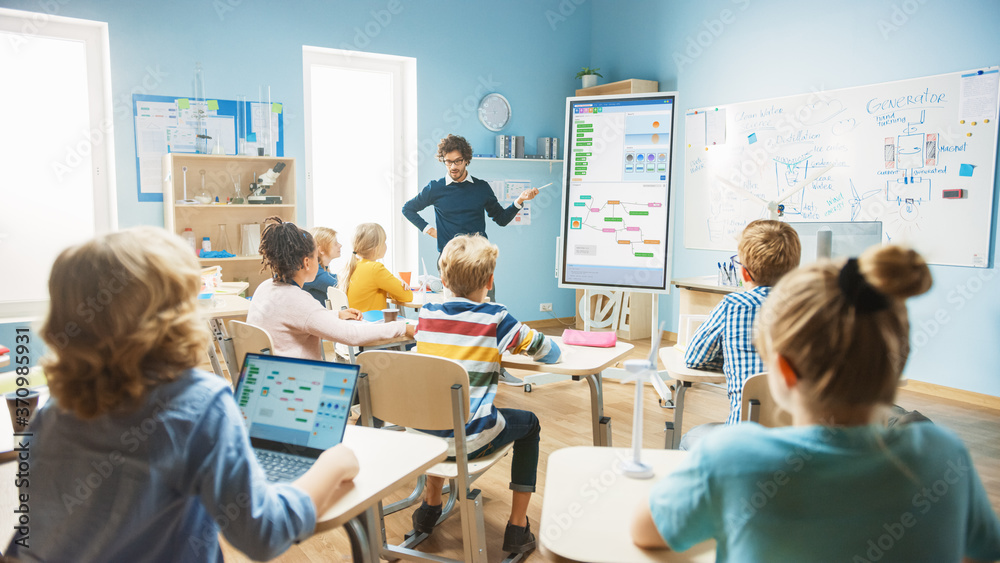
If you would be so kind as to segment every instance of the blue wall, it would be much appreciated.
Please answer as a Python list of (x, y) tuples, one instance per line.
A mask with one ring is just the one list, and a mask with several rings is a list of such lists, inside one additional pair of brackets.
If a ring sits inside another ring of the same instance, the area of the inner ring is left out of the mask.
[[(150, 2), (79, 0), (49, 3), (57, 15), (109, 22), (119, 220), (121, 228), (144, 224), (163, 225), (163, 204), (138, 202), (136, 192), (135, 147), (131, 94), (192, 95), (195, 63), (203, 64), (207, 97), (233, 99), (240, 95), (257, 96), (259, 85), (270, 86), (272, 100), (283, 102), (286, 130), (285, 155), (298, 158), (298, 200), (305, 201), (302, 45), (307, 45), (413, 57), (417, 59), (419, 186), (443, 176), (443, 167), (433, 158), (438, 140), (449, 132), (464, 135), (477, 153), (493, 153), (493, 134), (479, 123), (475, 110), (483, 94), (494, 91), (504, 94), (512, 104), (512, 119), (503, 133), (525, 135), (528, 151), (532, 153), (538, 136), (562, 136), (564, 100), (578, 86), (574, 70), (590, 63), (590, 5), (559, 7), (559, 0), (473, 3), (457, 1), (415, 2), (411, 0), (331, 1), (310, 0), (292, 3), (264, 3), (239, 0)], [(573, 316), (573, 292), (553, 287), (554, 243), (559, 221), (558, 202), (546, 204), (541, 200), (531, 226), (500, 230), (495, 224), (487, 232), (501, 248), (501, 271), (497, 273), (498, 297), (523, 321), (548, 317), (538, 311), (540, 302), (552, 302), (559, 316)], [(559, 183), (561, 171), (538, 163), (493, 163), (478, 160), (470, 169), (473, 174), (490, 179), (525, 179)], [(432, 238), (420, 236), (420, 252), (434, 270), (437, 255)], [(45, 11), (39, 1), (4, 1), (5, 8)], [(13, 330), (12, 326), (0, 325), (0, 337)], [(304, 224), (306, 212), (300, 205), (299, 222)], [(525, 287), (547, 288), (539, 292), (525, 292)]]
[[(689, 108), (870, 84), (1000, 64), (1000, 6), (993, 0), (938, 2), (922, 0), (847, 0), (835, 2), (805, 2), (798, 0), (718, 0), (683, 2), (595, 0), (592, 9), (593, 22), (591, 60), (610, 81), (628, 78), (659, 79), (661, 90), (679, 90), (679, 115)], [(912, 379), (999, 396), (1000, 390), (1000, 278), (997, 274), (996, 220), (994, 216), (992, 269), (932, 267), (935, 285), (930, 293), (910, 301), (912, 354), (905, 374)], [(672, 276), (683, 277), (708, 274), (724, 254), (683, 248), (683, 213), (676, 215)], [(677, 295), (661, 300), (661, 318), (672, 320), (676, 331)], [(676, 209), (683, 209), (684, 190), (683, 175), (675, 170)], [(682, 155), (682, 143), (676, 142), (674, 155)]]
[[(162, 223), (162, 205), (136, 201), (131, 94), (190, 95), (195, 62), (204, 64), (208, 96), (222, 98), (255, 94), (259, 85), (271, 85), (273, 99), (285, 103), (286, 153), (304, 163), (301, 45), (345, 48), (417, 58), (418, 94), (419, 185), (444, 175), (433, 157), (433, 145), (447, 131), (465, 135), (478, 152), (492, 152), (492, 134), (479, 124), (473, 109), (484, 91), (500, 91), (511, 101), (514, 117), (504, 133), (525, 135), (530, 149), (536, 136), (563, 136), (564, 98), (578, 86), (572, 75), (582, 65), (601, 67), (606, 81), (641, 77), (660, 81), (661, 90), (680, 90), (679, 109), (890, 81), (998, 64), (1000, 12), (995, 1), (845, 0), (837, 3), (778, 0), (629, 1), (595, 0), (507, 0), (503, 2), (321, 1), (258, 5), (243, 0), (148, 2), (75, 0), (58, 6), (61, 15), (109, 22), (115, 119), (119, 217), (121, 227)], [(914, 379), (1000, 396), (1000, 321), (995, 229), (991, 270), (934, 267), (935, 289), (910, 303), (914, 349), (906, 375)], [(488, 227), (489, 236), (502, 248), (497, 295), (522, 319), (537, 319), (539, 302), (553, 302), (557, 316), (573, 315), (572, 292), (554, 288), (554, 237), (558, 232), (559, 204), (556, 193), (538, 202), (531, 227)], [(560, 178), (560, 171), (541, 164), (475, 161), (469, 171), (486, 179), (526, 179), (540, 185)], [(682, 245), (683, 216), (676, 214), (673, 277), (700, 275), (711, 271), (723, 253), (687, 250)], [(676, 331), (677, 295), (661, 299), (660, 316)], [(421, 236), (420, 254), (431, 264), (436, 256), (432, 240)], [(43, 11), (37, 1), (4, 1), (6, 8)], [(683, 209), (683, 175), (675, 179), (676, 209)], [(712, 35), (706, 46), (684, 53), (703, 31)], [(299, 199), (304, 202), (305, 175), (299, 173)], [(674, 53), (692, 57), (691, 63), (675, 64)], [(13, 325), (0, 325), (0, 338), (13, 333)]]

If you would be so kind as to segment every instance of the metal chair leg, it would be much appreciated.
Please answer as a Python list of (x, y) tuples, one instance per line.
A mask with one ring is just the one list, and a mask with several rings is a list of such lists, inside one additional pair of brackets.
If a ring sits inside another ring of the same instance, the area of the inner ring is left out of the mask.
[(424, 491), (426, 480), (426, 475), (421, 475), (418, 479), (417, 483), (413, 491), (404, 499), (391, 503), (383, 508), (383, 512), (385, 515), (392, 514), (398, 511), (413, 505), (420, 499)]

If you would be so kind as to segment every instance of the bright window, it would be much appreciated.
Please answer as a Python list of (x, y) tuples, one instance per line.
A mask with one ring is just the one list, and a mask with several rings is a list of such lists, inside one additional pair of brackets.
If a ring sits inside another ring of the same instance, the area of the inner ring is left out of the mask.
[(0, 170), (0, 263), (4, 272), (0, 279), (0, 319), (7, 320), (41, 315), (48, 299), (47, 282), (52, 262), (64, 248), (116, 228), (111, 103), (107, 24), (52, 16), (46, 14), (0, 9), (0, 63), (4, 85), (0, 90)]
[(389, 249), (383, 262), (392, 272), (415, 270), (418, 232), (402, 217), (401, 208), (408, 195), (415, 193), (416, 174), (406, 163), (415, 161), (416, 142), (415, 125), (415, 59), (350, 51), (304, 47), (307, 197), (308, 226), (326, 226), (338, 231), (338, 239), (343, 245), (343, 259), (334, 263), (334, 270), (342, 269), (350, 255), (355, 227), (360, 223), (377, 222), (386, 230)]

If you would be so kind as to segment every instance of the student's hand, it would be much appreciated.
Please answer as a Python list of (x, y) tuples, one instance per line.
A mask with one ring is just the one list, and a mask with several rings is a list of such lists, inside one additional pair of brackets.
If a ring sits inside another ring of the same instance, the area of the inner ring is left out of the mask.
[(339, 318), (342, 320), (362, 320), (362, 314), (359, 310), (351, 308), (339, 310)]
[(436, 229), (432, 227), (433, 228), (428, 229), (427, 232), (428, 235), (435, 239), (437, 238), (437, 234)]
[(312, 499), (317, 515), (325, 513), (345, 491), (340, 485), (352, 480), (359, 473), (359, 463), (353, 451), (342, 443), (323, 452), (310, 469), (291, 484), (306, 493)]
[(522, 205), (524, 201), (530, 200), (537, 196), (539, 192), (538, 188), (530, 188), (532, 189), (525, 190), (521, 193), (517, 200), (518, 205)]
[(359, 471), (359, 463), (357, 458), (353, 451), (344, 444), (338, 444), (338, 445), (328, 449), (323, 452), (317, 460), (323, 460), (323, 463), (327, 470), (339, 477), (341, 482), (353, 480)]
[(406, 336), (412, 338), (415, 336), (416, 326), (411, 324), (407, 323), (405, 328), (405, 332)]

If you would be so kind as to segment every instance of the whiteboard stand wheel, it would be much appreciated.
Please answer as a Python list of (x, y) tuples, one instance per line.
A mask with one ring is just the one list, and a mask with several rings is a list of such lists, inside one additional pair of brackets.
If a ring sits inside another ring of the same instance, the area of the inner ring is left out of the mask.
[(524, 383), (524, 392), (529, 393), (532, 391), (532, 386), (530, 383), (526, 383), (525, 385)]

